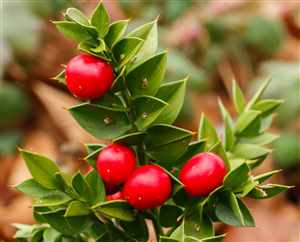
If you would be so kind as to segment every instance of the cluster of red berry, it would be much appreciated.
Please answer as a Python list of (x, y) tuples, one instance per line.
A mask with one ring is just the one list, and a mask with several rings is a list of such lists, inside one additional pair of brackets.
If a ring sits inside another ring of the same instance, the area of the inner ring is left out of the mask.
[[(137, 159), (133, 150), (126, 146), (119, 144), (111, 144), (104, 148), (99, 154), (97, 160), (97, 169), (99, 174), (105, 182), (106, 186), (107, 200), (114, 200), (123, 199), (127, 200), (129, 204), (135, 208), (143, 210), (157, 207), (165, 203), (172, 193), (172, 184), (171, 179), (167, 172), (159, 166), (154, 164), (143, 165), (137, 168)], [(113, 82), (115, 76), (111, 64), (90, 55), (82, 54), (73, 58), (68, 64), (66, 68), (66, 80), (69, 91), (78, 98), (85, 100), (98, 98), (104, 95), (110, 88)], [(188, 161), (182, 168), (179, 174), (180, 181), (184, 184), (186, 193), (190, 196), (205, 196), (222, 184), (226, 171), (224, 161), (218, 156), (211, 153), (205, 152), (197, 155)]]

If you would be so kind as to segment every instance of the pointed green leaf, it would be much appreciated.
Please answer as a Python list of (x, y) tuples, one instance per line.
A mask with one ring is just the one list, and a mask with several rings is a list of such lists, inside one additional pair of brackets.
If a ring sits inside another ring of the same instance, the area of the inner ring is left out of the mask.
[(109, 27), (109, 30), (104, 39), (105, 39), (106, 44), (111, 48), (120, 40), (125, 33), (126, 30), (129, 22), (129, 20), (121, 20), (113, 22)]
[(219, 142), (219, 139), (216, 131), (214, 127), (204, 115), (203, 113), (201, 116), (198, 133), (198, 138), (199, 140), (204, 139), (206, 140), (206, 149), (208, 149), (214, 145)]
[(184, 242), (185, 237), (184, 232), (184, 221), (183, 221), (180, 226), (177, 227), (177, 228), (170, 236), (171, 239), (174, 239), (181, 242)]
[(118, 138), (113, 140), (113, 143), (119, 143), (128, 145), (128, 146), (140, 144), (142, 143), (146, 135), (146, 133), (142, 132), (134, 132), (136, 133), (132, 133), (119, 137)]
[(77, 23), (81, 25), (85, 25), (87, 26), (89, 25), (89, 21), (85, 15), (79, 10), (75, 8), (69, 8), (66, 10), (65, 17), (66, 17)]
[(124, 66), (121, 70), (118, 75), (114, 80), (111, 88), (112, 91), (115, 92), (123, 90), (125, 87), (125, 80), (124, 76), (126, 75), (124, 75), (126, 68), (126, 66)]
[(271, 177), (275, 174), (279, 173), (280, 172), (282, 171), (280, 170), (275, 170), (268, 172), (258, 175), (254, 177), (254, 180), (258, 182), (259, 184), (262, 183)]
[(50, 194), (50, 193), (54, 191), (55, 190), (48, 189), (44, 187), (33, 179), (28, 179), (16, 186), (16, 190), (17, 189), (28, 196), (38, 198), (40, 198)]
[(249, 102), (246, 107), (246, 110), (248, 110), (252, 108), (253, 108), (253, 107), (259, 100), (263, 94), (269, 84), (271, 80), (272, 79), (267, 79), (266, 81), (262, 83), (262, 84), (256, 92), (252, 98)]
[(127, 116), (125, 112), (112, 109), (84, 103), (73, 107), (69, 109), (69, 110), (72, 115), (77, 121), (81, 126), (97, 138), (108, 139), (114, 138), (119, 136), (123, 134), (127, 131), (131, 129), (131, 125), (129, 123)]
[(134, 221), (135, 217), (135, 216), (132, 209), (126, 201), (116, 200), (113, 201), (105, 202), (98, 205), (94, 207), (95, 210), (101, 213), (111, 217), (120, 219), (129, 222)]
[(56, 80), (60, 83), (64, 84), (65, 85), (66, 85), (65, 74), (65, 69), (64, 69), (54, 77), (50, 79)]
[(143, 96), (138, 96), (134, 98), (132, 104), (135, 111), (136, 116), (136, 120), (135, 123), (137, 127), (139, 130), (143, 130), (152, 124), (162, 112), (164, 109), (168, 104), (165, 102), (159, 99), (152, 96), (141, 95)]
[(93, 197), (92, 191), (91, 188), (83, 176), (80, 172), (78, 172), (73, 176), (72, 181), (72, 186), (77, 193), (81, 198), (82, 199), (87, 202), (91, 202), (92, 203), (94, 198)]
[(291, 188), (290, 186), (287, 186), (275, 184), (265, 184), (267, 185), (263, 185), (259, 186), (259, 190), (263, 191), (261, 192), (256, 191), (258, 190), (253, 190), (250, 194), (249, 192), (249, 197), (256, 199), (265, 199), (270, 198), (277, 195), (278, 194), (282, 192), (284, 192)]
[(154, 96), (157, 92), (160, 86), (165, 74), (166, 63), (167, 61), (167, 56), (165, 52), (150, 57), (140, 64), (134, 67), (127, 73), (126, 80), (129, 89), (133, 96), (142, 95), (150, 95)]
[(255, 222), (249, 210), (248, 209), (240, 199), (238, 199), (238, 204), (241, 212), (244, 219), (244, 226), (249, 227), (255, 227)]
[(97, 41), (99, 42), (93, 42), (92, 44), (90, 40), (86, 40), (84, 41), (79, 43), (78, 47), (78, 51), (79, 50), (83, 52), (87, 53), (98, 58), (100, 58), (106, 61), (111, 62), (111, 59), (106, 56), (102, 51), (107, 48), (106, 47), (102, 40)]
[(143, 40), (139, 38), (133, 37), (122, 38), (119, 42), (118, 41), (115, 45), (112, 50), (113, 53), (115, 58), (118, 63), (118, 67), (121, 68), (133, 59), (138, 51), (142, 45), (143, 44)]
[(164, 227), (173, 227), (177, 225), (179, 217), (183, 214), (183, 210), (179, 207), (174, 205), (166, 205), (168, 204), (164, 205), (160, 208), (159, 219), (159, 223)]
[(272, 151), (271, 150), (257, 145), (251, 144), (237, 144), (234, 149), (233, 152), (233, 154), (237, 157), (251, 160), (266, 156), (268, 154)]
[(44, 231), (43, 236), (43, 242), (56, 242), (60, 241), (60, 240), (62, 236), (63, 235), (54, 229), (52, 228), (48, 228)]
[(131, 236), (131, 238), (133, 238), (137, 241), (141, 242), (145, 242), (149, 241), (148, 229), (146, 224), (144, 216), (140, 215), (132, 222), (125, 222), (121, 221), (120, 223), (122, 227), (126, 231), (127, 235)]
[(81, 216), (85, 215), (89, 215), (91, 212), (87, 206), (83, 203), (79, 201), (72, 201), (68, 206), (66, 211), (64, 215), (66, 217)]
[(145, 24), (139, 27), (128, 34), (128, 37), (135, 37), (140, 38), (144, 40), (143, 44), (139, 52), (136, 57), (136, 62), (138, 62), (152, 55), (156, 52), (158, 44), (157, 22), (157, 20), (156, 19), (155, 21), (148, 23)]
[(72, 39), (79, 43), (87, 40), (91, 38), (93, 38), (92, 37), (88, 31), (82, 26), (76, 23), (67, 21), (54, 21), (53, 23), (56, 25), (57, 29), (67, 37)]
[(221, 157), (224, 162), (226, 166), (226, 169), (229, 170), (231, 169), (231, 164), (228, 158), (224, 148), (221, 142), (220, 141), (217, 143), (208, 150), (208, 151), (216, 154)]
[(240, 144), (241, 143), (250, 144), (262, 145), (266, 145), (271, 143), (280, 137), (279, 136), (279, 135), (274, 134), (266, 132), (254, 137), (248, 137), (250, 138), (243, 137), (239, 139)]
[(185, 79), (173, 82), (169, 82), (161, 86), (156, 95), (156, 97), (168, 103), (169, 104), (163, 111), (156, 120), (155, 122), (157, 123), (161, 123), (172, 124), (176, 119), (183, 105), (185, 95), (187, 79), (186, 77)]
[(91, 19), (91, 24), (96, 27), (97, 31), (98, 31), (99, 37), (103, 38), (105, 36), (109, 29), (109, 25), (110, 19), (108, 14), (101, 0), (99, 3), (92, 14)]
[[(162, 124), (160, 125), (156, 125), (151, 127), (147, 130), (147, 134), (145, 140), (146, 151), (150, 156), (156, 160), (160, 161), (160, 165), (164, 166), (169, 162), (173, 162), (176, 160), (185, 152), (192, 137), (193, 133), (187, 130), (182, 129), (174, 126)], [(172, 150), (172, 152), (169, 151)]]
[(68, 203), (68, 202), (72, 200), (72, 198), (64, 193), (56, 190), (51, 193), (52, 194), (47, 194), (47, 195), (42, 197), (35, 201), (34, 206), (37, 207), (53, 207)]
[(92, 204), (96, 204), (100, 202), (104, 202), (106, 199), (105, 187), (103, 182), (101, 178), (96, 170), (93, 170), (86, 175), (85, 179), (91, 189), (91, 192), (92, 196), (90, 200), (91, 200)]
[[(247, 129), (249, 129), (256, 121), (259, 117), (261, 113), (260, 111), (249, 110), (242, 113), (237, 120), (236, 125), (236, 132), (239, 134), (246, 133)], [(259, 132), (260, 124), (257, 129), (257, 132)]]
[(164, 236), (160, 236), (160, 238), (159, 242), (179, 242), (179, 240), (174, 239)]
[(59, 171), (59, 170), (56, 164), (48, 158), (38, 154), (29, 152), (30, 151), (21, 150), (21, 154), (26, 163), (27, 166), (31, 174), (36, 181), (46, 188), (52, 189), (51, 188), (56, 188), (56, 185), (54, 177), (55, 173)]
[(239, 114), (243, 112), (245, 108), (246, 104), (245, 98), (244, 95), (235, 80), (233, 81), (232, 90), (233, 100), (235, 107), (236, 110)]
[(270, 114), (276, 110), (284, 101), (283, 100), (271, 99), (264, 99), (266, 100), (261, 100), (256, 103), (252, 108), (254, 110), (260, 111), (264, 117)]
[(224, 238), (226, 235), (227, 234), (222, 234), (224, 235), (211, 236), (213, 237), (206, 238), (201, 241), (203, 242), (222, 242)]
[(248, 180), (250, 170), (247, 164), (246, 163), (242, 163), (242, 164), (233, 170), (232, 170), (225, 176), (223, 185), (225, 189), (232, 190), (236, 189)]

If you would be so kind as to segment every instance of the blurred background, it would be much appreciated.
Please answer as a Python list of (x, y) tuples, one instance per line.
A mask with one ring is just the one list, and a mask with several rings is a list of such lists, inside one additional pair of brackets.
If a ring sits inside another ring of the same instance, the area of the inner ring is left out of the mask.
[[(132, 19), (130, 28), (159, 16), (160, 49), (168, 49), (169, 54), (166, 81), (176, 80), (190, 75), (188, 92), (183, 109), (177, 121), (177, 125), (196, 130), (201, 112), (205, 113), (218, 128), (222, 128), (221, 118), (218, 109), (217, 98), (221, 97), (229, 110), (233, 111), (233, 105), (230, 101), (230, 86), (234, 77), (248, 97), (259, 84), (268, 77), (273, 78), (265, 96), (286, 99), (275, 120), (272, 130), (281, 134), (281, 138), (273, 143), (274, 153), (257, 172), (267, 171), (272, 168), (284, 170), (274, 178), (278, 182), (296, 186), (285, 194), (267, 201), (246, 201), (252, 211), (257, 223), (257, 228), (233, 228), (217, 224), (216, 230), (222, 233), (228, 233), (225, 242), (293, 242), (300, 241), (300, 0), (130, 0), (103, 0), (114, 20), (128, 18)], [(85, 153), (83, 143), (98, 142), (78, 126), (64, 109), (76, 103), (63, 86), (51, 79), (62, 69), (61, 64), (66, 64), (77, 52), (73, 42), (64, 38), (49, 21), (62, 18), (62, 10), (75, 5), (88, 15), (95, 6), (98, 1), (54, 0), (1, 0), (0, 77), (0, 241), (12, 241), (13, 230), (10, 223), (33, 223), (30, 205), (31, 201), (16, 191), (12, 186), (30, 177), (17, 151), (18, 146), (42, 153), (54, 159), (67, 171), (73, 171), (77, 169), (88, 169), (83, 159)]]

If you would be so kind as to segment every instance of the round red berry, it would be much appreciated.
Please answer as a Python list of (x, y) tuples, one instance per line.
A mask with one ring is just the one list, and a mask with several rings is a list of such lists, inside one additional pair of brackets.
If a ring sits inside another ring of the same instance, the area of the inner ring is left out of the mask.
[(172, 189), (172, 185), (171, 180), (168, 174), (160, 167), (156, 165), (144, 165), (135, 170), (128, 180), (126, 182), (124, 186), (123, 193), (124, 197), (132, 207), (142, 210), (154, 208), (164, 204), (171, 194)]
[(123, 195), (121, 191), (118, 191), (114, 193), (106, 196), (106, 200), (108, 201), (117, 200), (121, 200), (123, 199)]
[(97, 168), (98, 172), (104, 181), (109, 184), (113, 185), (117, 185), (122, 183), (126, 181), (135, 169), (136, 165), (136, 158), (135, 154), (132, 149), (131, 149), (126, 146), (119, 144), (111, 144), (103, 149), (99, 154), (97, 160)]
[(114, 79), (114, 74), (112, 66), (108, 63), (103, 60), (90, 55), (84, 54), (80, 54), (71, 59), (67, 65), (65, 74), (67, 86), (70, 92), (75, 96), (81, 99), (86, 100), (98, 98), (102, 96), (107, 93), (111, 86)]
[(189, 196), (205, 196), (207, 195), (222, 184), (224, 177), (226, 173), (226, 169), (224, 161), (218, 156), (212, 153), (206, 152), (198, 154), (193, 157), (184, 165), (179, 174), (179, 178), (184, 185), (185, 190)]

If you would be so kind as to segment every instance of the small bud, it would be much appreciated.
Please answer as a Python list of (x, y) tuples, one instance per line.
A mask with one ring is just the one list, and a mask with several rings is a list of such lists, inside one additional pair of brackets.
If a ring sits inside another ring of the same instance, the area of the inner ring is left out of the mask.
[(141, 88), (143, 89), (147, 88), (148, 84), (148, 82), (147, 78), (144, 78), (141, 82)]
[(111, 124), (113, 120), (112, 119), (111, 117), (105, 117), (104, 120), (103, 120), (106, 125), (107, 125)]
[(142, 115), (142, 118), (145, 119), (148, 117), (148, 113), (144, 112)]

